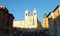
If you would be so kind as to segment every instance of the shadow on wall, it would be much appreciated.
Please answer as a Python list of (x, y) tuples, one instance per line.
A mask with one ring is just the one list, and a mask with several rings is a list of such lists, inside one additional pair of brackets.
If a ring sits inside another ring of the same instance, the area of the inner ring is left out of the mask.
[(48, 19), (49, 29), (45, 32), (48, 32), (46, 33), (52, 36), (60, 36), (60, 15), (58, 16), (54, 19), (52, 17)]

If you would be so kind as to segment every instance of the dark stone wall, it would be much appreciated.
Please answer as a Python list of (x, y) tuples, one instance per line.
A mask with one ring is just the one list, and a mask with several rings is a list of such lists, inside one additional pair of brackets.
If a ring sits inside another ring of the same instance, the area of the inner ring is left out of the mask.
[(26, 29), (20, 28), (14, 28), (13, 32), (8, 34), (8, 36), (50, 36), (44, 32), (47, 31), (40, 28), (32, 29), (34, 28), (29, 29), (28, 27), (28, 29), (24, 28)]
[(14, 16), (11, 14), (9, 12), (6, 7), (4, 10), (3, 8), (0, 8), (0, 33), (3, 33), (1, 34), (0, 35), (4, 35), (4, 36), (10, 32), (12, 31), (13, 26), (13, 22)]

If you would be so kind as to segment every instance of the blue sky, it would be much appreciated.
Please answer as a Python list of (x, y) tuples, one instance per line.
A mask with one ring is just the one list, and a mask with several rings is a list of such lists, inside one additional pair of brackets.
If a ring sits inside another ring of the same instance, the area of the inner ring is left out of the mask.
[(33, 9), (36, 8), (37, 10), (38, 18), (41, 22), (42, 20), (44, 12), (45, 13), (47, 13), (48, 15), (49, 12), (54, 10), (57, 5), (60, 5), (60, 0), (0, 0), (0, 5), (6, 6), (9, 11), (10, 14), (11, 12), (14, 16), (16, 21), (17, 20), (23, 20), (24, 19), (24, 15), (25, 9), (27, 9), (31, 12), (33, 12)]

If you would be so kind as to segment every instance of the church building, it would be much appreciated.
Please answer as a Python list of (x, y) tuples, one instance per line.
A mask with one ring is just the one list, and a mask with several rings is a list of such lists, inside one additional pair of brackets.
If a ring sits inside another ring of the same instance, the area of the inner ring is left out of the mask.
[(31, 12), (30, 13), (28, 9), (25, 10), (25, 16), (24, 20), (14, 20), (13, 23), (13, 27), (18, 28), (37, 28), (37, 11), (34, 7), (33, 14)]

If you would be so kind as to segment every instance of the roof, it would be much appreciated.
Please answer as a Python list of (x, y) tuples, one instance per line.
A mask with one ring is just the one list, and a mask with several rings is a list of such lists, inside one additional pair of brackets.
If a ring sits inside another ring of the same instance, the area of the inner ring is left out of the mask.
[(60, 5), (58, 5), (53, 11), (54, 12), (59, 6), (60, 8)]
[[(59, 5), (52, 11), (53, 13), (59, 6), (60, 8), (60, 5)], [(51, 13), (51, 11), (47, 16), (48, 17)]]
[(51, 12), (46, 16), (48, 17), (51, 13)]
[(13, 14), (8, 14), (13, 17), (13, 20), (14, 18)]

